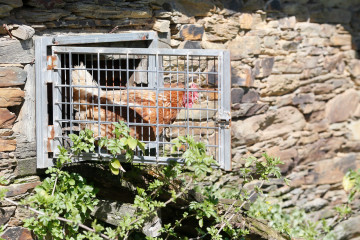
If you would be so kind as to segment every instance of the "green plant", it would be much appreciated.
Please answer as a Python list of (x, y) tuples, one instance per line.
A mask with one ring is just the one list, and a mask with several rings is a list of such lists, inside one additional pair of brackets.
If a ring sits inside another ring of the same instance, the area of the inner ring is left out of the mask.
[(118, 123), (114, 123), (115, 128), (113, 132), (115, 136), (115, 138), (104, 137), (100, 139), (99, 144), (100, 148), (105, 147), (111, 153), (113, 157), (109, 165), (111, 171), (114, 175), (118, 175), (122, 171), (126, 171), (122, 167), (118, 158), (116, 157), (124, 152), (125, 158), (128, 162), (131, 162), (134, 156), (134, 151), (138, 146), (144, 153), (145, 151), (144, 144), (130, 135), (130, 130), (123, 121)]
[(258, 218), (267, 220), (269, 225), (278, 231), (285, 233), (294, 238), (300, 238), (308, 240), (323, 239), (329, 240), (334, 239), (334, 235), (332, 231), (337, 224), (346, 219), (352, 214), (352, 210), (350, 206), (351, 202), (353, 201), (355, 196), (360, 190), (360, 169), (356, 171), (350, 169), (343, 178), (343, 186), (345, 191), (348, 192), (348, 199), (345, 204), (333, 207), (337, 213), (333, 218), (328, 220), (322, 219), (318, 221), (311, 221), (303, 209), (296, 208), (290, 212), (285, 212), (278, 203), (273, 205), (266, 201), (266, 198), (258, 198), (251, 206), (248, 212), (249, 215)]
[[(25, 220), (25, 226), (33, 231), (35, 235), (41, 239), (49, 236), (53, 239), (84, 239), (91, 233), (87, 232), (83, 233), (79, 232), (79, 225), (90, 219), (90, 214), (98, 202), (96, 195), (97, 190), (92, 186), (87, 184), (85, 179), (77, 173), (69, 173), (62, 170), (63, 166), (71, 161), (65, 149), (60, 147), (60, 153), (56, 167), (51, 167), (45, 172), (51, 176), (47, 178), (41, 184), (35, 188), (35, 194), (26, 199), (23, 204), (28, 205), (36, 210), (45, 213)], [(92, 239), (96, 239), (95, 234)], [(99, 237), (97, 239), (103, 239)]]
[(309, 220), (304, 210), (298, 209), (297, 208), (288, 213), (284, 211), (279, 204), (272, 205), (263, 198), (258, 198), (251, 206), (248, 212), (250, 216), (260, 219), (264, 219), (268, 221), (268, 225), (280, 232), (285, 233), (294, 238), (300, 238), (308, 240), (322, 239), (324, 235), (327, 225), (325, 221), (320, 221), (314, 222)]
[[(217, 164), (213, 157), (208, 155), (205, 144), (194, 140), (193, 136), (180, 137), (172, 142), (173, 146), (172, 151), (178, 153), (180, 149), (186, 149), (182, 154), (183, 162), (171, 162), (165, 166), (152, 166), (152, 171), (156, 173), (156, 177), (150, 179), (145, 188), (138, 187), (134, 199), (133, 205), (136, 210), (134, 214), (121, 217), (116, 228), (104, 227), (89, 215), (98, 202), (96, 195), (97, 190), (86, 182), (79, 174), (71, 173), (64, 170), (64, 166), (70, 164), (73, 158), (84, 152), (93, 152), (96, 147), (92, 131), (86, 130), (77, 135), (70, 135), (73, 145), (70, 150), (59, 148), (59, 154), (55, 166), (47, 170), (48, 177), (35, 190), (34, 194), (21, 203), (38, 215), (25, 221), (25, 226), (32, 230), (41, 239), (127, 239), (135, 233), (140, 231), (148, 219), (156, 215), (158, 210), (172, 203), (176, 203), (181, 198), (186, 204), (182, 209), (182, 213), (180, 217), (162, 227), (160, 237), (156, 238), (147, 237), (147, 239), (178, 239), (184, 237), (178, 233), (178, 229), (187, 219), (197, 219), (196, 229), (198, 234), (198, 239), (209, 237), (213, 239), (239, 239), (250, 232), (244, 227), (235, 227), (234, 218), (245, 213), (244, 207), (256, 193), (260, 194), (263, 183), (272, 177), (281, 178), (280, 169), (276, 166), (282, 162), (278, 159), (264, 154), (262, 159), (248, 158), (244, 167), (240, 171), (244, 180), (238, 189), (233, 189), (234, 203), (226, 207), (219, 202), (219, 189), (213, 187), (195, 188), (196, 184), (202, 181), (212, 173)], [(113, 174), (118, 175), (122, 169), (119, 158), (124, 155), (126, 161), (131, 162), (137, 149), (144, 151), (144, 144), (133, 138), (124, 122), (114, 124), (114, 138), (103, 138), (98, 141), (99, 147), (107, 150), (112, 156), (109, 167)], [(201, 201), (189, 201), (186, 197), (192, 188), (203, 196)], [(254, 179), (260, 180), (260, 184), (256, 185), (253, 190), (246, 190), (245, 184)], [(160, 195), (167, 196), (166, 200), (161, 200)], [(11, 203), (18, 204), (10, 199)]]

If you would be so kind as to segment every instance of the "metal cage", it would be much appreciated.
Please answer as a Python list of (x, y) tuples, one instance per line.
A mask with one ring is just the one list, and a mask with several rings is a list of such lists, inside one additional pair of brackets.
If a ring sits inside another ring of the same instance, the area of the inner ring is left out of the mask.
[[(52, 164), (52, 158), (56, 158), (58, 144), (67, 147), (71, 145), (67, 134), (78, 132), (85, 128), (93, 130), (96, 137), (112, 136), (113, 122), (125, 121), (133, 136), (146, 144), (147, 151), (145, 153), (138, 151), (133, 162), (164, 164), (171, 160), (182, 160), (170, 151), (172, 144), (171, 140), (179, 136), (192, 135), (197, 140), (205, 142), (209, 153), (213, 155), (223, 169), (231, 170), (230, 137), (230, 59), (229, 52), (225, 50), (200, 50), (144, 48), (95, 47), (79, 46), (51, 46), (51, 54), (48, 58), (47, 68), (51, 79), (47, 85), (48, 133), (48, 147), (44, 154), (48, 156), (37, 165), (44, 168)], [(105, 150), (98, 148), (95, 154), (85, 154), (81, 156), (81, 160), (104, 159), (111, 157)]]

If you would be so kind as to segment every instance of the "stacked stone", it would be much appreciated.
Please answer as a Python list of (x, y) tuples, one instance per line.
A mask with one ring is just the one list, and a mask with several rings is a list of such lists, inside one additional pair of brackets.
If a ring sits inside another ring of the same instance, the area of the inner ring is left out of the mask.
[[(27, 196), (32, 189), (40, 183), (38, 176), (22, 177), (25, 175), (36, 173), (35, 117), (35, 103), (34, 54), (34, 50), (32, 37), (34, 30), (28, 26), (18, 25), (6, 26), (12, 37), (9, 36), (0, 38), (0, 171), (0, 175), (13, 184), (0, 187), (8, 190), (6, 196), (12, 199), (18, 200)], [(9, 226), (2, 236), (4, 239), (31, 239), (31, 235), (29, 231), (19, 226), (23, 223), (19, 220), (30, 214), (25, 211), (16, 207), (8, 202), (4, 201), (1, 203), (0, 224)]]
[[(225, 189), (235, 186), (241, 181), (235, 171), (244, 164), (243, 158), (248, 155), (260, 157), (263, 152), (279, 157), (286, 163), (281, 168), (283, 173), (293, 181), (289, 188), (276, 181), (267, 186), (267, 190), (284, 208), (301, 207), (310, 212), (313, 220), (324, 217), (328, 218), (335, 215), (333, 206), (346, 202), (346, 194), (341, 185), (342, 176), (350, 169), (357, 169), (359, 165), (359, 131), (360, 121), (359, 90), (360, 62), (358, 58), (359, 36), (358, 12), (360, 1), (355, 8), (351, 1), (319, 1), (313, 4), (306, 1), (266, 1), (246, 1), (237, 9), (233, 1), (230, 7), (226, 9), (226, 1), (222, 1), (223, 5), (194, 2), (176, 1), (167, 6), (170, 10), (163, 9), (155, 11), (157, 31), (166, 32), (172, 37), (167, 42), (172, 48), (197, 48), (230, 49), (232, 61), (232, 151), (234, 172), (227, 175), (219, 175), (217, 184)], [(354, 202), (353, 207), (358, 208), (360, 202)], [(346, 233), (348, 237), (355, 233)], [(204, 12), (198, 9), (209, 9)], [(352, 221), (343, 224), (351, 225)]]

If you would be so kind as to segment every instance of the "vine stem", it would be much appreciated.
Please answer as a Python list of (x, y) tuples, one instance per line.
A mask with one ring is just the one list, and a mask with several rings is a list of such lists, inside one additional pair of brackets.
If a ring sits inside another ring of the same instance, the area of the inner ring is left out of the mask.
[[(56, 176), (53, 189), (52, 192), (51, 196), (52, 195), (53, 196), (55, 192), (56, 187), (59, 175), (59, 171), (56, 175)], [(68, 157), (70, 160), (73, 156), (73, 154), (70, 154)], [(64, 165), (58, 170), (61, 171), (63, 167), (64, 166), (66, 165), (66, 164), (67, 163), (63, 164)]]
[[(185, 192), (190, 186), (193, 180), (194, 179), (190, 179), (190, 180), (183, 190), (177, 194), (174, 198), (171, 198), (164, 203), (164, 207), (165, 206), (170, 203), (177, 199), (178, 198), (185, 193)], [(143, 219), (144, 218), (146, 217), (143, 216), (141, 217), (137, 219), (136, 219), (129, 224), (130, 225), (132, 225), (137, 222)], [(154, 212), (158, 209), (154, 209), (154, 210), (149, 213), (152, 213)]]
[[(241, 209), (251, 198), (256, 192), (255, 189), (250, 195), (248, 199), (243, 202), (239, 207)], [(227, 222), (223, 222), (221, 225), (220, 229), (218, 230), (217, 234), (218, 236), (224, 227), (225, 227), (226, 223)], [(229, 207), (227, 211), (224, 215), (224, 217), (227, 215), (234, 206), (236, 202), (235, 200), (234, 203)], [(231, 221), (231, 220), (236, 214), (237, 213), (233, 213), (227, 220), (228, 222)], [(261, 188), (264, 183), (264, 180), (260, 183), (259, 188)]]
[[(75, 222), (62, 217), (57, 217), (56, 219), (60, 221), (61, 221), (78, 225), (79, 227), (84, 229), (85, 230), (96, 233), (95, 229), (89, 227), (83, 224), (79, 223), (75, 223)], [(28, 206), (21, 205), (18, 203), (8, 198), (4, 197), (4, 201), (5, 200), (17, 206), (25, 208), (30, 210), (39, 215), (45, 215), (45, 213), (43, 212)], [(104, 234), (100, 233), (98, 233), (101, 237), (105, 239), (109, 239), (110, 240), (110, 238)]]

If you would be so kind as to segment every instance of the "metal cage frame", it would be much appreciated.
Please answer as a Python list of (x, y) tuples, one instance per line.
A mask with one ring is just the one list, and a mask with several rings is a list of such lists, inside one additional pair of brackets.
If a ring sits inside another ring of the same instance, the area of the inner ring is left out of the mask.
[[(188, 60), (190, 56), (203, 56), (216, 57), (218, 62), (217, 70), (218, 76), (218, 81), (221, 85), (218, 90), (218, 94), (222, 96), (218, 99), (217, 120), (217, 127), (219, 136), (218, 155), (217, 157), (220, 167), (226, 170), (231, 170), (231, 144), (230, 123), (231, 119), (230, 112), (230, 54), (228, 50), (178, 49), (169, 49), (157, 48), (158, 42), (156, 33), (152, 32), (137, 32), (133, 33), (128, 33), (101, 35), (77, 36), (45, 37), (35, 40), (36, 54), (36, 59), (42, 59), (36, 62), (36, 99), (37, 103), (36, 114), (37, 152), (37, 164), (38, 168), (45, 168), (53, 165), (52, 157), (56, 157), (56, 148), (59, 144), (58, 138), (62, 136), (62, 130), (60, 122), (62, 110), (59, 106), (62, 93), (58, 86), (72, 88), (72, 85), (61, 85), (59, 77), (59, 71), (63, 70), (58, 55), (61, 54), (93, 54), (100, 60), (100, 54), (120, 54), (126, 56), (126, 62), (128, 63), (129, 55), (144, 55), (148, 56), (148, 69), (145, 71), (148, 76), (148, 84), (147, 89), (154, 89), (158, 97), (158, 92), (165, 90), (163, 80), (164, 71), (159, 68), (159, 61), (164, 56), (181, 56)], [(151, 40), (149, 48), (122, 48), (100, 47), (87, 47), (81, 46), (81, 44), (94, 43), (130, 41), (141, 41), (144, 40)], [(161, 157), (156, 154), (156, 156), (135, 156), (134, 162), (139, 163), (147, 163), (166, 164), (172, 160), (180, 161), (180, 158), (172, 157)], [(48, 87), (49, 82), (51, 85), (51, 90), (53, 109), (53, 113), (52, 117), (54, 122), (52, 126), (48, 126), (47, 104), (49, 104)], [(110, 154), (99, 153), (85, 154), (81, 155), (81, 160), (88, 160), (111, 159)], [(159, 134), (157, 130), (156, 147), (157, 151), (159, 147)], [(132, 90), (136, 91), (139, 87), (132, 87), (126, 86), (127, 91)], [(71, 77), (72, 67), (70, 62), (68, 71)], [(69, 119), (71, 125), (76, 120)], [(54, 156), (49, 156), (48, 152), (53, 152)], [(159, 123), (157, 119), (156, 127), (158, 130)], [(100, 101), (98, 107), (100, 117)], [(159, 111), (159, 106), (156, 106), (156, 111)], [(129, 69), (127, 69), (127, 76), (129, 76)], [(186, 94), (190, 92), (186, 87)], [(70, 102), (71, 109), (74, 104)], [(185, 74), (188, 74), (189, 70), (188, 68)], [(99, 136), (101, 131), (99, 126)], [(189, 125), (187, 131), (189, 134)], [(100, 119), (98, 123), (100, 127)], [(129, 112), (129, 106), (127, 108)]]

